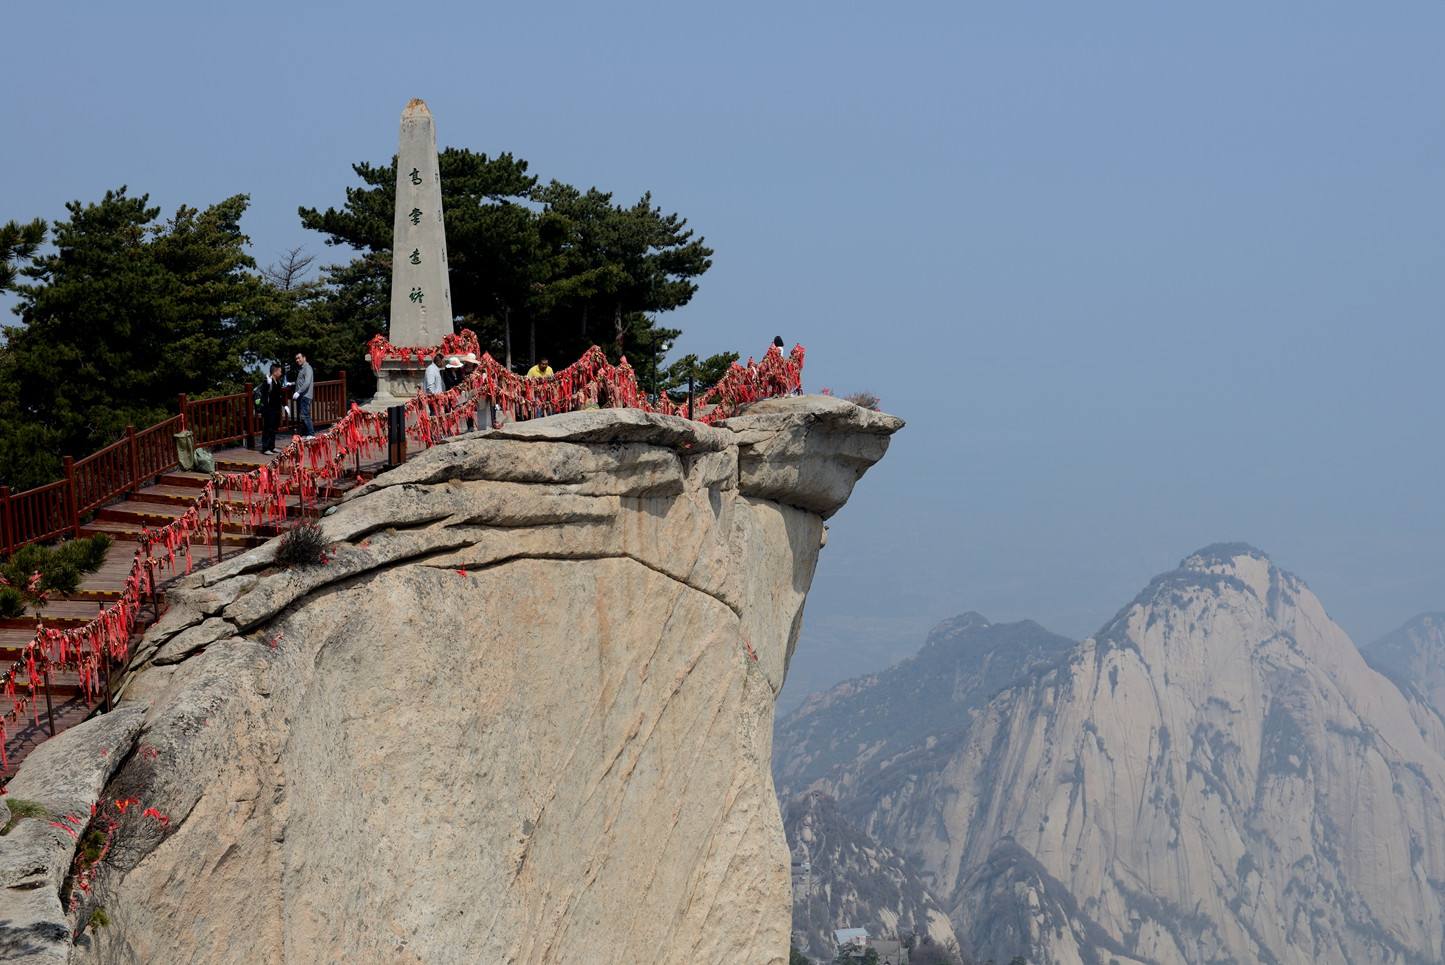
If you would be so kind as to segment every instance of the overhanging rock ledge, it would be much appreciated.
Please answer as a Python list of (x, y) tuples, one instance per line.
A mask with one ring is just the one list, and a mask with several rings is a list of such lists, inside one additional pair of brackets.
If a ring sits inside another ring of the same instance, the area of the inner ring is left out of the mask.
[[(0, 944), (14, 960), (39, 962), (600, 961), (675, 962), (786, 962), (790, 914), (788, 858), (769, 770), (773, 709), (797, 636), (825, 525), (903, 422), (832, 398), (802, 397), (764, 401), (715, 427), (623, 409), (576, 412), (453, 439), (357, 490), (321, 523), (334, 551), (327, 565), (275, 568), (275, 541), (184, 580), (137, 653), (122, 712), (64, 733), (25, 763), (15, 781), (66, 789), (65, 808), (88, 806), (85, 795), (134, 797), (171, 817), (165, 834), (118, 834), (90, 900), (67, 913), (54, 872), (6, 882)], [(29, 862), (64, 867), (75, 842), (36, 819), (20, 822)], [(71, 944), (67, 936), (98, 902), (110, 922)], [(0, 867), (20, 873), (10, 835), (0, 839)]]

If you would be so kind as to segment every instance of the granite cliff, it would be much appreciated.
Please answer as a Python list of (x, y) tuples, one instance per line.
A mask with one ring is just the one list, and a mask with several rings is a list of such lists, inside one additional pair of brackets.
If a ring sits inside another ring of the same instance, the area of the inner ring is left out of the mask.
[[(169, 594), (170, 610), (146, 636), (120, 709), (61, 735), (31, 757), (10, 784), (10, 797), (40, 804), (53, 816), (86, 812), (96, 800), (133, 799), (168, 816), (168, 827), (123, 822), (90, 893), (70, 912), (61, 897), (76, 841), (48, 820), (21, 819), (0, 842), (0, 945), (12, 960), (42, 962), (386, 962), (785, 961), (789, 950), (789, 859), (769, 769), (774, 698), (783, 682), (828, 518), (902, 423), (831, 398), (762, 401), (716, 428), (621, 409), (575, 413), (456, 438), (369, 482), (322, 522), (333, 551), (327, 565), (277, 568), (274, 542), (188, 578)], [(110, 923), (69, 939), (98, 905)]]
[(791, 719), (780, 726), (778, 774), (812, 775), (812, 784), (839, 791), (841, 811), (868, 836), (900, 855), (946, 909), (965, 951), (975, 957), (1050, 963), (1433, 963), (1445, 960), (1445, 740), (1436, 708), (1440, 644), (1437, 622), (1425, 617), (1370, 650), (1373, 661), (1410, 686), (1408, 694), (1371, 667), (1303, 582), (1248, 545), (1232, 544), (1204, 548), (1155, 580), (1095, 636), (1011, 681), (979, 708), (960, 713), (953, 727), (889, 750), (864, 781), (849, 781), (847, 770), (808, 771), (829, 749), (816, 735), (797, 747), (785, 735), (807, 735)]

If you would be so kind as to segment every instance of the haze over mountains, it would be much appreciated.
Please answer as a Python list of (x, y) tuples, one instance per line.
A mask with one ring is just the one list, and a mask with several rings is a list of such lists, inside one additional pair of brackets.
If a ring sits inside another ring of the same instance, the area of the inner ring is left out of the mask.
[[(882, 673), (852, 680), (814, 697), (777, 724), (773, 772), (784, 800), (809, 788), (836, 797), (839, 818), (902, 860), (949, 916), (964, 951), (978, 959), (1026, 956), (1031, 962), (1439, 962), (1445, 957), (1445, 617), (1421, 615), (1362, 654), (1303, 583), (1251, 547), (1233, 543), (1203, 549), (1153, 581), (1095, 636), (1076, 645), (1028, 621), (1000, 626), (968, 613), (938, 627), (918, 655)], [(847, 922), (877, 928), (888, 916)]]

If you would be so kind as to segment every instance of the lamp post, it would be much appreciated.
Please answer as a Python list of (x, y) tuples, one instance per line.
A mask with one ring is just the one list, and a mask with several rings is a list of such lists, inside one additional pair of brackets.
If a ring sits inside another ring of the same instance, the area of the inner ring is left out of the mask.
[(659, 357), (665, 355), (671, 350), (672, 342), (666, 339), (660, 339), (654, 334), (653, 343), (653, 398), (655, 403), (660, 397), (659, 378)]

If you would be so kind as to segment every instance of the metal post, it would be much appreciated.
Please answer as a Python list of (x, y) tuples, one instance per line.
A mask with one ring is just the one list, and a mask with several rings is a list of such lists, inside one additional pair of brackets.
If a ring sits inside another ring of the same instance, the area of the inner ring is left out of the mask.
[(47, 717), (50, 736), (54, 737), (56, 733), (53, 714), (53, 707), (49, 671), (49, 649), (42, 648), (44, 663), (42, 670), (42, 677), (46, 703)]
[(220, 497), (218, 495), (214, 500), (214, 510), (216, 553), (216, 558), (218, 563), (222, 560), (222, 510)]
[(131, 492), (136, 492), (139, 487), (140, 478), (138, 446), (135, 427), (129, 424), (126, 428), (126, 433), (130, 458), (130, 484), (129, 488)]
[(695, 380), (693, 375), (689, 373), (688, 382), (687, 413), (687, 418), (691, 421), (694, 417)]
[(340, 402), (335, 421), (339, 421), (349, 410), (349, 401), (347, 385), (347, 378), (346, 369), (338, 370), (337, 376), (340, 383)]
[(146, 581), (153, 613), (152, 623), (159, 619), (158, 602), (155, 584), (155, 576), (151, 553), (151, 543), (149, 538), (143, 534), (139, 540), (140, 546), (137, 553), (141, 558), (146, 570)]
[(244, 385), (244, 427), (245, 447), (249, 450), (255, 449), (254, 402), (254, 384), (247, 381)]
[(103, 650), (102, 657), (105, 669), (105, 690), (104, 711), (108, 713), (112, 708), (111, 656), (109, 652)]
[(64, 466), (68, 493), (72, 532), (75, 537), (79, 538), (79, 514), (78, 491), (75, 477), (73, 457), (66, 455), (64, 459)]
[(179, 412), (181, 419), (180, 430), (185, 431), (188, 427), (188, 396), (184, 393), (180, 393), (178, 399)]
[(0, 486), (0, 544), (4, 544), (7, 556), (15, 550), (15, 531), (9, 486)]
[(388, 407), (388, 450), (387, 469), (402, 465), (406, 460), (407, 451), (406, 436), (406, 415), (405, 406), (400, 405)]

